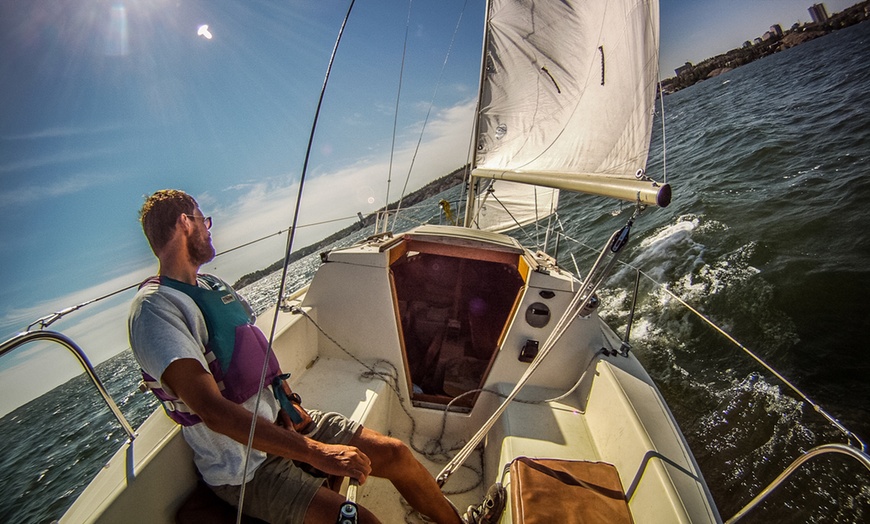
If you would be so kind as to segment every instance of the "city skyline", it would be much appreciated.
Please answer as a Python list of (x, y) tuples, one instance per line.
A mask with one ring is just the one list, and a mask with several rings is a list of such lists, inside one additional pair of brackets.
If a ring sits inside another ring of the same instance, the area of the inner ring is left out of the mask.
[(861, 2), (849, 0), (818, 2), (795, 0), (771, 0), (759, 2), (739, 1), (726, 3), (709, 0), (694, 2), (680, 0), (671, 2), (662, 0), (661, 5), (661, 26), (662, 36), (660, 68), (662, 78), (673, 76), (674, 70), (688, 62), (694, 64), (741, 47), (744, 42), (760, 37), (774, 25), (780, 25), (785, 31), (795, 23), (812, 22), (809, 9), (817, 3), (824, 4), (829, 14), (839, 12)]

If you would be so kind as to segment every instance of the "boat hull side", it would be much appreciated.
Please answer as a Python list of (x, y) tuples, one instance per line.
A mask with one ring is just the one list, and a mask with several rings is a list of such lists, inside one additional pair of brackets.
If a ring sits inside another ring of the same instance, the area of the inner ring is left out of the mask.
[[(197, 479), (191, 450), (183, 439), (179, 426), (165, 415), (162, 408), (157, 408), (137, 431), (137, 437), (132, 444), (125, 444), (110, 460), (60, 520), (61, 523), (136, 523), (171, 524), (175, 522), (175, 514), (183, 502), (196, 486)], [(129, 481), (126, 477), (127, 453), (131, 445), (133, 454), (135, 478)]]

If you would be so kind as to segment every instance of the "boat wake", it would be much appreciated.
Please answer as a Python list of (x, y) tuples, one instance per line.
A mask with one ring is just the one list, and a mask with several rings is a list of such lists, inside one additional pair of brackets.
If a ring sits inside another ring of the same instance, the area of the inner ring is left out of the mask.
[[(636, 256), (601, 290), (602, 316), (619, 335), (625, 333), (637, 269), (642, 277), (629, 344), (661, 390), (697, 458), (724, 518), (730, 517), (777, 476), (797, 456), (824, 442), (844, 442), (843, 435), (752, 361), (672, 296), (678, 296), (788, 376), (788, 365), (799, 339), (794, 321), (774, 306), (774, 288), (752, 262), (757, 250), (756, 242), (740, 243), (729, 237), (729, 225), (697, 215), (683, 215), (640, 240)], [(870, 498), (870, 493), (859, 479), (849, 488), (829, 473), (830, 466), (821, 462), (804, 466), (791, 483), (753, 514), (753, 519), (763, 516), (768, 505), (773, 516), (776, 504), (789, 504), (803, 522), (829, 521), (832, 514), (840, 515), (835, 521), (852, 521)], [(706, 241), (715, 234), (716, 241)]]

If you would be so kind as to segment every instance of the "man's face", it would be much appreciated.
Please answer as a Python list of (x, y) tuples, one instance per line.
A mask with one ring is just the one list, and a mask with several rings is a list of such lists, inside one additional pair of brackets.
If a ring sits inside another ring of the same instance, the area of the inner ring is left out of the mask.
[(192, 264), (200, 266), (212, 260), (215, 255), (215, 250), (212, 244), (210, 234), (205, 222), (205, 218), (198, 207), (194, 211), (193, 216), (187, 217), (194, 223), (194, 228), (188, 240), (188, 255)]

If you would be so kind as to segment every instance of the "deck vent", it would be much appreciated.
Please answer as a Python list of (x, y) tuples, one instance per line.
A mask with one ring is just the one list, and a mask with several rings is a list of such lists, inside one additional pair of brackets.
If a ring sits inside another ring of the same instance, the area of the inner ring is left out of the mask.
[(527, 310), (525, 315), (527, 323), (531, 326), (537, 328), (542, 328), (548, 324), (551, 316), (548, 306), (539, 302), (537, 302), (530, 305)]

